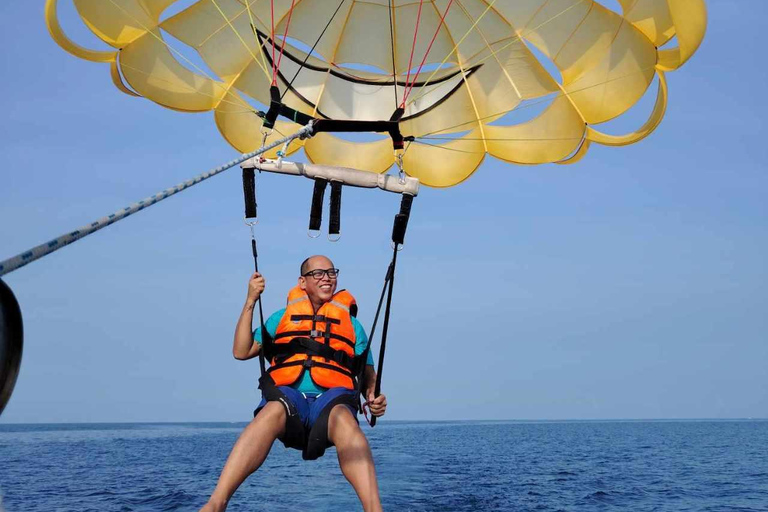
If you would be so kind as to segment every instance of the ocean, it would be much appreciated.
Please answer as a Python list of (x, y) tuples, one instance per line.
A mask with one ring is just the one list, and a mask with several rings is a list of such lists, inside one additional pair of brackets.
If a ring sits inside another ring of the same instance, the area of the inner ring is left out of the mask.
[[(601, 421), (403, 422), (383, 420), (373, 429), (365, 428), (375, 457), (384, 510), (396, 511), (768, 511), (768, 421)], [(245, 423), (134, 424), (0, 424), (0, 509), (8, 512), (101, 511), (195, 511), (206, 502), (232, 445)], [(340, 472), (333, 448), (319, 461), (303, 462), (300, 453), (276, 443), (263, 467), (246, 481), (231, 501), (230, 511), (351, 511), (362, 510), (353, 491)]]

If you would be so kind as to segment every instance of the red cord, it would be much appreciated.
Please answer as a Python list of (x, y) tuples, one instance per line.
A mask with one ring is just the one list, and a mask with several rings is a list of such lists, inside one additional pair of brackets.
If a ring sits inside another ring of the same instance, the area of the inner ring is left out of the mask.
[(271, 38), (272, 48), (272, 62), (273, 78), (272, 85), (277, 85), (277, 71), (275, 57), (275, 38), (274, 15), (274, 0), (270, 0), (271, 12)]
[[(415, 27), (413, 40), (412, 47), (409, 60), (408, 69), (405, 85), (405, 89), (407, 90), (410, 76), (410, 72), (412, 64), (415, 48), (422, 9), (423, 4), (423, 0), (420, 0)], [(403, 99), (403, 102), (400, 107), (404, 107), (405, 99)]]
[(294, 10), (295, 0), (292, 0), (291, 7), (289, 11), (285, 31), (283, 35), (283, 39), (280, 50), (280, 53), (277, 61), (273, 78), (273, 85), (277, 85), (277, 73), (279, 70), (282, 59), (284, 48), (288, 34), (289, 29), (293, 10)]
[(364, 402), (361, 408), (364, 415), (366, 422), (370, 425), (368, 426), (372, 426), (371, 421), (371, 420), (368, 415), (368, 411), (370, 408), (369, 402), (367, 401), (365, 402)]
[(433, 44), (438, 34), (440, 29), (444, 23), (445, 18), (454, 0), (450, 0), (446, 9), (442, 16), (437, 28), (429, 44), (425, 54), (409, 88), (408, 81), (406, 81), (406, 86), (401, 107), (404, 108), (406, 100), (412, 90), (423, 67)]

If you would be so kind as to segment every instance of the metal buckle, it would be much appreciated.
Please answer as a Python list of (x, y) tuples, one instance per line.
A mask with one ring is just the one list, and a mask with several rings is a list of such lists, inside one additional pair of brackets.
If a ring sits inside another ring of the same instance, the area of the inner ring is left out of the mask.
[(314, 338), (317, 337), (322, 337), (323, 335), (324, 334), (320, 331), (318, 330), (311, 330), (310, 332), (310, 336)]

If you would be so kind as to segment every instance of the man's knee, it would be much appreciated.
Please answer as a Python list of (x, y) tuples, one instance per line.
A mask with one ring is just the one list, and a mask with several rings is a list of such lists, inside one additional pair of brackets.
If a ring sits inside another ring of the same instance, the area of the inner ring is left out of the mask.
[(330, 412), (328, 426), (328, 440), (338, 447), (339, 442), (360, 444), (361, 442), (367, 444), (367, 441), (354, 416), (347, 406), (338, 403)]
[(261, 409), (251, 423), (257, 423), (270, 429), (275, 432), (276, 436), (279, 437), (284, 433), (285, 429), (287, 414), (284, 406), (279, 401), (270, 401)]

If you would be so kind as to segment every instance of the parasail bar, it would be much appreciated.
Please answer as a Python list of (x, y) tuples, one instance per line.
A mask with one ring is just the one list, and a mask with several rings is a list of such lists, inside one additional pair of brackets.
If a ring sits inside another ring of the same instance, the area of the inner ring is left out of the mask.
[(257, 158), (251, 158), (240, 165), (245, 169), (256, 169), (262, 171), (291, 175), (304, 176), (310, 179), (322, 179), (332, 182), (339, 182), (344, 185), (365, 188), (376, 188), (395, 193), (417, 196), (419, 189), (419, 179), (411, 177), (406, 177), (402, 180), (397, 176), (366, 171), (343, 167), (329, 166), (314, 164), (272, 160), (261, 160)]

